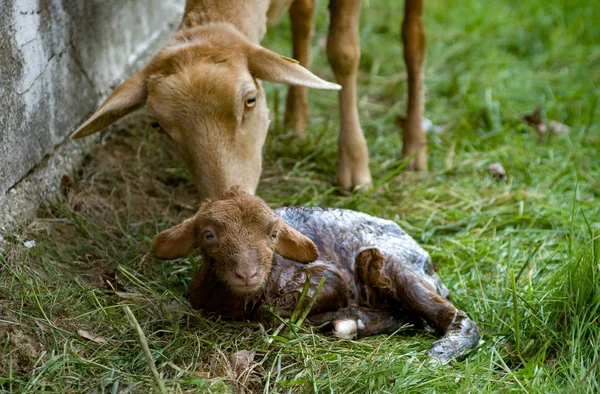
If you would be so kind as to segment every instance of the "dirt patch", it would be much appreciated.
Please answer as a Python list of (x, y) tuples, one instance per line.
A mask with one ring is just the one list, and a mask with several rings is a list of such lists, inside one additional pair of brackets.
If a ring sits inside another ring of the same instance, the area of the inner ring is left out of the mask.
[(134, 115), (129, 121), (131, 125), (125, 124), (106, 135), (101, 145), (94, 149), (86, 159), (86, 164), (75, 174), (61, 176), (61, 200), (51, 202), (40, 210), (39, 216), (22, 235), (40, 241), (42, 237), (49, 241), (39, 245), (53, 245), (44, 253), (56, 256), (55, 265), (66, 265), (63, 270), (67, 276), (80, 278), (85, 283), (106, 289), (124, 290), (116, 271), (117, 267), (116, 261), (133, 261), (136, 269), (147, 263), (147, 259), (139, 257), (148, 254), (150, 241), (159, 231), (181, 221), (194, 213), (199, 205), (196, 191), (182, 163), (166, 136), (160, 135), (145, 125), (145, 121)]
[(3, 357), (0, 358), (0, 376), (8, 376), (10, 371), (15, 375), (28, 375), (31, 371), (42, 350), (42, 345), (34, 336), (29, 334), (23, 329), (14, 325), (0, 324), (0, 349), (2, 349)]
[[(101, 145), (94, 149), (86, 159), (85, 165), (73, 176), (62, 176), (61, 189), (65, 203), (73, 210), (111, 231), (119, 234), (133, 223), (137, 225), (159, 218), (178, 220), (193, 213), (198, 207), (197, 193), (169, 138), (159, 134), (147, 126), (142, 113), (128, 118), (128, 123), (122, 124), (104, 137)], [(52, 212), (44, 214), (40, 216), (55, 216)]]

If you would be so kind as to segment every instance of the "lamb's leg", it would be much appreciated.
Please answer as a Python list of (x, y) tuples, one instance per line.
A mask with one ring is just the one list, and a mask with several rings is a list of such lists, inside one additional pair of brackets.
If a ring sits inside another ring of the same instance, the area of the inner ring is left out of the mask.
[(308, 319), (310, 323), (316, 326), (326, 325), (331, 328), (333, 336), (343, 339), (352, 339), (380, 334), (392, 334), (406, 324), (410, 324), (421, 323), (410, 320), (404, 316), (395, 316), (390, 310), (369, 308), (367, 307), (353, 305), (334, 311), (326, 312), (311, 316)]
[(408, 267), (398, 263), (392, 258), (384, 256), (378, 249), (372, 248), (361, 252), (356, 259), (355, 274), (362, 283), (373, 287), (386, 296), (400, 301), (402, 305), (424, 319), (435, 327), (444, 336), (432, 345), (429, 354), (443, 361), (448, 361), (475, 347), (479, 340), (479, 335), (476, 325), (464, 312), (459, 310), (447, 299), (437, 293), (422, 279)]
[(350, 306), (339, 310), (335, 313), (332, 319), (333, 328), (332, 332), (334, 336), (344, 339), (351, 339), (370, 336), (380, 334), (391, 334), (408, 324), (414, 324), (418, 322), (412, 321), (406, 316), (402, 316), (396, 315), (388, 309), (377, 309), (360, 306)]
[[(294, 0), (290, 8), (290, 16), (293, 39), (293, 57), (303, 66), (308, 68), (310, 61), (310, 42), (312, 34), (312, 26), (313, 22), (312, 17), (315, 4), (315, 0)], [(299, 136), (304, 136), (306, 126), (309, 116), (308, 107), (307, 88), (299, 86), (289, 86), (286, 105), (285, 121), (286, 127), (290, 128)]]
[(327, 51), (328, 59), (337, 81), (343, 87), (339, 94), (340, 130), (338, 142), (339, 156), (338, 171), (337, 175), (339, 185), (345, 189), (351, 189), (356, 186), (371, 185), (371, 177), (369, 169), (369, 157), (365, 138), (361, 129), (358, 115), (356, 86), (360, 54), (359, 33), (359, 14), (361, 0), (331, 0), (329, 5), (330, 13), (330, 24), (327, 45)]

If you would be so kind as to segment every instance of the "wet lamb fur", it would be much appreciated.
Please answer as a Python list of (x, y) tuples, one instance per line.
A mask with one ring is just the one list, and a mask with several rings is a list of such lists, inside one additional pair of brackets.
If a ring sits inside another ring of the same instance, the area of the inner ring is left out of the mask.
[(234, 189), (224, 193), (220, 199), (209, 199), (204, 202), (196, 215), (180, 224), (157, 235), (152, 245), (154, 257), (165, 259), (181, 257), (199, 248), (203, 257), (203, 266), (190, 282), (189, 295), (193, 307), (228, 318), (265, 321), (264, 305), (273, 305), (280, 316), (291, 317), (307, 277), (311, 278), (311, 296), (324, 275), (326, 280), (308, 317), (309, 322), (316, 324), (332, 323), (334, 336), (352, 338), (393, 332), (408, 322), (416, 324), (427, 322), (443, 337), (433, 344), (429, 354), (442, 361), (448, 361), (475, 347), (480, 339), (474, 322), (447, 299), (448, 291), (432, 268), (431, 257), (409, 235), (393, 222), (350, 210), (311, 208), (283, 208), (273, 211), (259, 198)]

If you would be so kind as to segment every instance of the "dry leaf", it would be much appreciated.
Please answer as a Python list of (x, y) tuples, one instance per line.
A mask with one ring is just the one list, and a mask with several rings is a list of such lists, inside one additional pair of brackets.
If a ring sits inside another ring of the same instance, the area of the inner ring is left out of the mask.
[(114, 291), (119, 291), (123, 292), (126, 289), (124, 285), (120, 280), (116, 272), (102, 271), (100, 274), (100, 280), (104, 285), (107, 288)]
[(114, 294), (118, 296), (120, 298), (125, 300), (134, 301), (149, 301), (149, 299), (142, 294), (141, 293), (133, 292), (129, 293), (127, 292), (123, 292), (115, 291)]
[(528, 114), (523, 117), (524, 120), (531, 124), (536, 124), (541, 123), (543, 122), (541, 113), (542, 109), (539, 105), (532, 113)]
[(547, 128), (545, 123), (542, 117), (542, 107), (537, 107), (533, 112), (524, 116), (523, 119), (529, 124), (534, 127), (538, 134), (543, 135), (547, 132)]
[(553, 120), (548, 123), (548, 129), (551, 131), (549, 132), (558, 135), (566, 134), (570, 132), (571, 128), (568, 126), (562, 123)]
[(503, 180), (507, 179), (506, 178), (506, 174), (505, 170), (501, 164), (497, 162), (489, 165), (487, 169), (490, 175), (496, 179)]
[(210, 378), (210, 372), (208, 371), (193, 371), (185, 370), (179, 367), (173, 363), (169, 361), (169, 362), (165, 363), (177, 371), (189, 374), (203, 378), (208, 379)]
[(232, 370), (236, 373), (236, 376), (241, 376), (244, 372), (248, 370), (253, 363), (254, 357), (257, 351), (253, 350), (251, 351), (245, 350), (241, 350), (229, 356), (229, 362), (230, 360)]
[(86, 193), (76, 186), (72, 178), (68, 175), (64, 174), (61, 179), (60, 189), (61, 193), (65, 196), (74, 209), (79, 210), (81, 204), (86, 196)]
[(70, 192), (75, 189), (75, 186), (73, 181), (69, 176), (69, 175), (64, 174), (61, 179), (60, 189), (62, 194), (66, 197), (68, 197)]
[(106, 339), (100, 336), (93, 335), (88, 332), (84, 330), (77, 330), (77, 333), (83, 338), (88, 340), (99, 344), (103, 344), (106, 343)]
[(543, 120), (542, 115), (542, 107), (537, 107), (533, 112), (529, 114), (524, 116), (523, 119), (535, 129), (538, 134), (542, 136), (548, 133), (559, 135), (566, 134), (570, 132), (571, 128), (564, 124), (557, 121), (552, 120), (547, 123)]

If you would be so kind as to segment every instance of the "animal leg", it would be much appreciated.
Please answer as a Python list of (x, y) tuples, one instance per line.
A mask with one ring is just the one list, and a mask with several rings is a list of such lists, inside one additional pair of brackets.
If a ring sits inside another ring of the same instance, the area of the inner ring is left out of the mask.
[(376, 309), (360, 306), (350, 306), (339, 310), (334, 314), (331, 321), (333, 326), (332, 334), (338, 338), (347, 339), (351, 339), (381, 334), (391, 334), (395, 332), (403, 326), (411, 322), (407, 319), (399, 316), (395, 316), (391, 310), (381, 309)]
[[(310, 61), (310, 43), (313, 31), (313, 13), (315, 4), (315, 0), (294, 0), (290, 8), (290, 16), (293, 39), (293, 57), (303, 66), (308, 68)], [(301, 137), (305, 136), (305, 130), (309, 117), (307, 91), (307, 87), (295, 86), (289, 86), (286, 105), (285, 121), (286, 127), (293, 130), (295, 134)]]
[(422, 20), (423, 6), (424, 0), (405, 0), (405, 10), (402, 28), (402, 37), (404, 45), (404, 60), (406, 64), (408, 76), (408, 101), (407, 116), (404, 127), (403, 138), (403, 158), (414, 156), (409, 164), (408, 169), (420, 171), (427, 170), (427, 139), (421, 125), (423, 113), (423, 71), (422, 67), (425, 53), (425, 30)]
[(357, 106), (356, 87), (360, 50), (358, 24), (361, 0), (331, 0), (329, 5), (330, 13), (330, 24), (327, 45), (327, 51), (328, 59), (337, 81), (343, 87), (339, 94), (340, 128), (338, 143), (339, 149), (339, 159), (337, 176), (339, 185), (345, 189), (351, 189), (357, 186), (371, 185), (371, 175), (369, 169), (369, 159), (367, 145), (360, 126)]
[(355, 275), (361, 275), (358, 279), (362, 282), (375, 288), (383, 295), (399, 301), (403, 306), (428, 322), (442, 334), (442, 338), (434, 343), (430, 349), (429, 354), (445, 363), (477, 345), (480, 337), (476, 324), (462, 311), (457, 309), (450, 301), (433, 290), (427, 283), (408, 267), (383, 254), (376, 247), (362, 251), (356, 258)]

